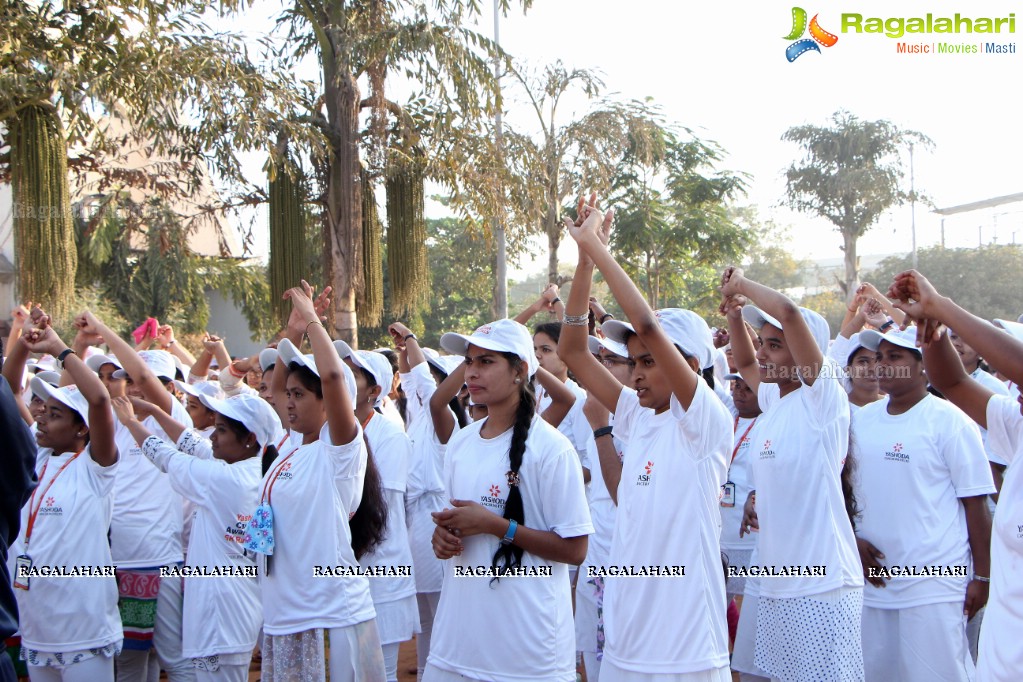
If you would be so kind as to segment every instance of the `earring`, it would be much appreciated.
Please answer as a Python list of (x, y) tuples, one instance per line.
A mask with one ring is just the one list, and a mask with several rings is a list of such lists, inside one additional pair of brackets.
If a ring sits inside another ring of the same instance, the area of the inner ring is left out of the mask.
[(515, 384), (519, 384), (521, 383), (521, 379), (520, 377), (516, 377), (514, 381)]

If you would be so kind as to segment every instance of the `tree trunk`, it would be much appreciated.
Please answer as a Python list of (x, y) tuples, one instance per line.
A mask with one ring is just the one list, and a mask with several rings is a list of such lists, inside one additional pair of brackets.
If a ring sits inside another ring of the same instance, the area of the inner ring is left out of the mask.
[(545, 220), (548, 240), (548, 282), (554, 283), (558, 283), (558, 251), (562, 237), (562, 229), (557, 220), (557, 216), (553, 208), (549, 208), (547, 219)]
[(850, 232), (842, 230), (844, 258), (844, 281), (840, 282), (843, 292), (844, 300), (848, 301), (849, 297), (856, 286), (858, 281), (858, 277), (859, 259), (857, 253), (857, 237)]
[(355, 348), (358, 344), (356, 305), (356, 294), (362, 279), (361, 256), (361, 226), (362, 220), (359, 143), (359, 115), (361, 99), (357, 82), (350, 71), (343, 67), (336, 59), (324, 59), (325, 100), (329, 125), (334, 135), (332, 157), (328, 160), (325, 227), (330, 255), (330, 280), (333, 287), (334, 338), (343, 339)]

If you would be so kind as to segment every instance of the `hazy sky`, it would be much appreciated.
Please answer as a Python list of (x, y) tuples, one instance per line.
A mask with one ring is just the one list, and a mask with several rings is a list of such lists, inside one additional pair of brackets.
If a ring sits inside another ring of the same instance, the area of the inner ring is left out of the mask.
[[(1017, 33), (906, 35), (901, 41), (981, 45), (987, 40), (1016, 46), (1013, 54), (897, 54), (898, 40), (876, 34), (841, 32), (843, 12), (883, 18), (925, 16), (929, 6), (934, 16), (1005, 17), (1023, 6), (1013, 2), (922, 2), (847, 0), (800, 4), (812, 18), (819, 11), (819, 26), (839, 36), (835, 46), (804, 54), (790, 64), (785, 57), (794, 4), (769, 0), (703, 4), (645, 0), (537, 0), (524, 17), (520, 10), (501, 20), (501, 43), (505, 50), (537, 69), (560, 58), (568, 67), (594, 68), (602, 72), (608, 90), (629, 98), (651, 98), (662, 106), (667, 117), (720, 144), (728, 154), (723, 167), (751, 174), (748, 201), (758, 206), (762, 215), (793, 226), (792, 249), (799, 257), (841, 258), (840, 239), (825, 220), (800, 216), (780, 207), (784, 194), (783, 170), (797, 155), (797, 147), (779, 140), (786, 128), (805, 123), (824, 124), (835, 110), (845, 109), (864, 119), (886, 118), (900, 126), (921, 131), (934, 141), (933, 152), (917, 150), (914, 167), (917, 190), (927, 193), (940, 208), (1023, 191), (1020, 80), (1023, 58), (1017, 36), (1023, 31), (1023, 10), (1017, 18)], [(1023, 240), (1023, 203), (946, 221), (946, 243), (950, 246), (976, 246), (981, 225), (983, 242)], [(911, 247), (909, 208), (886, 215), (860, 242), (860, 254), (908, 252)], [(941, 220), (920, 204), (915, 211), (919, 246), (938, 244)], [(506, 118), (523, 126), (530, 124), (530, 113), (511, 100)], [(493, 19), (489, 12), (481, 20), (480, 31), (492, 37)], [(577, 110), (581, 114), (588, 103), (579, 100)]]

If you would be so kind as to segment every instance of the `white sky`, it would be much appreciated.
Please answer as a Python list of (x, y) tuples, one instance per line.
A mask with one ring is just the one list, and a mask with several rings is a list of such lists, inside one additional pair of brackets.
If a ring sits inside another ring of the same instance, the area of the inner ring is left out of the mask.
[[(747, 202), (757, 205), (762, 217), (793, 226), (791, 247), (796, 256), (816, 259), (841, 258), (840, 239), (826, 221), (795, 214), (780, 206), (784, 196), (783, 170), (799, 153), (794, 145), (779, 140), (786, 128), (804, 123), (823, 124), (841, 107), (864, 119), (887, 118), (899, 126), (924, 132), (936, 143), (933, 151), (915, 153), (916, 188), (944, 207), (1023, 191), (1023, 135), (1020, 128), (1019, 88), (1023, 55), (1018, 44), (1015, 54), (896, 54), (897, 40), (874, 34), (839, 33), (842, 12), (882, 17), (923, 16), (929, 5), (905, 0), (798, 3), (812, 16), (819, 11), (820, 26), (839, 35), (838, 44), (787, 62), (784, 56), (793, 2), (741, 0), (704, 4), (646, 0), (537, 0), (525, 17), (520, 10), (501, 20), (501, 47), (537, 69), (559, 58), (568, 67), (594, 68), (602, 72), (608, 90), (629, 99), (650, 97), (662, 106), (667, 117), (722, 145), (728, 155), (723, 167), (752, 175)], [(947, 246), (976, 246), (981, 225), (983, 242), (1023, 240), (1023, 203), (945, 221)], [(887, 214), (859, 243), (860, 255), (908, 252), (911, 248), (909, 208)], [(934, 16), (1003, 17), (1021, 7), (1019, 3), (1003, 1), (943, 3)], [(1023, 27), (1023, 14), (1019, 12), (1017, 33), (992, 36), (980, 34), (906, 36), (903, 40), (981, 43), (985, 38), (1015, 44)], [(918, 204), (916, 215), (918, 245), (923, 247), (940, 242), (940, 218)], [(522, 126), (531, 125), (530, 112), (511, 100), (506, 118)], [(489, 13), (481, 19), (479, 31), (492, 37), (494, 20)], [(578, 114), (587, 104), (579, 101)]]

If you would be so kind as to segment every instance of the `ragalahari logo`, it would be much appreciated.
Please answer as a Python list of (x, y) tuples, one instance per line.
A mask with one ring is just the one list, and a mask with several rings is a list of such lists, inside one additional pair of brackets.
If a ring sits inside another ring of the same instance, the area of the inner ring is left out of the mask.
[[(818, 15), (814, 15), (807, 26), (807, 12), (799, 7), (792, 7), (792, 31), (783, 39), (795, 41), (786, 48), (785, 54), (788, 61), (793, 62), (800, 56), (809, 51), (821, 52), (819, 45), (826, 47), (834, 46), (838, 41), (838, 37), (820, 27), (818, 20)], [(801, 38), (808, 29), (811, 38)]]

